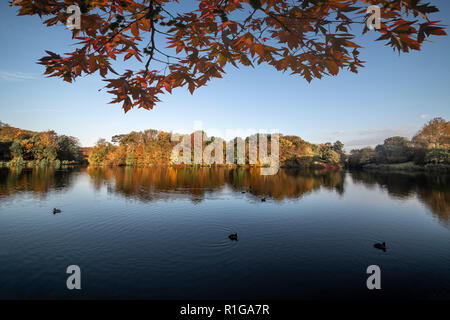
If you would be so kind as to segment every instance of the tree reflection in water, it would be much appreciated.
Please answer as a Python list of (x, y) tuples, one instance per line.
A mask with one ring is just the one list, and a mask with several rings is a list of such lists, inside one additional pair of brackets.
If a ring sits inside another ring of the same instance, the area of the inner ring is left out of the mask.
[(47, 168), (35, 168), (37, 169), (22, 168), (0, 169), (0, 199), (12, 196), (17, 193), (30, 193), (34, 196), (42, 198), (45, 198), (48, 192), (63, 191), (73, 184), (73, 180), (79, 171), (80, 170), (72, 168), (68, 169), (56, 169), (52, 167)]
[(208, 193), (219, 191), (227, 187), (237, 192), (245, 192), (256, 197), (269, 197), (275, 200), (296, 199), (321, 187), (335, 190), (342, 195), (344, 191), (344, 172), (331, 172), (280, 170), (278, 174), (273, 176), (261, 176), (259, 168), (237, 168), (233, 169), (219, 168), (185, 168), (179, 169), (170, 167), (146, 168), (108, 167), (110, 168), (89, 167), (87, 171), (93, 182), (94, 188), (99, 189), (105, 183), (111, 192), (122, 194), (127, 197), (132, 197), (144, 201), (149, 201), (170, 196), (170, 194), (185, 194), (190, 195), (193, 201), (200, 201)]
[(360, 183), (366, 186), (378, 186), (387, 192), (392, 197), (402, 199), (406, 199), (416, 197), (438, 218), (441, 223), (448, 227), (450, 223), (450, 175), (417, 173), (380, 172), (356, 171), (351, 173), (352, 179), (354, 183)]
[[(87, 167), (89, 168), (58, 170), (52, 168), (40, 169), (0, 169), (0, 198), (13, 197), (17, 193), (30, 193), (38, 197), (45, 197), (48, 192), (62, 192), (73, 185), (77, 177), (87, 175), (94, 189), (99, 190), (104, 186), (112, 193), (145, 202), (189, 196), (192, 202), (201, 202), (206, 196), (221, 192), (227, 188), (239, 194), (245, 192), (247, 196), (256, 198), (265, 197), (278, 201), (289, 199), (298, 199), (307, 194), (323, 188), (336, 191), (339, 195), (344, 195), (344, 183), (346, 176), (343, 171), (328, 172), (299, 170), (281, 170), (275, 176), (261, 176), (258, 168), (173, 168), (169, 167), (147, 168), (113, 167)], [(406, 199), (417, 197), (447, 228), (450, 223), (450, 175), (367, 172), (362, 170), (349, 173), (353, 183), (361, 184), (367, 187), (377, 186), (384, 190), (393, 198)]]

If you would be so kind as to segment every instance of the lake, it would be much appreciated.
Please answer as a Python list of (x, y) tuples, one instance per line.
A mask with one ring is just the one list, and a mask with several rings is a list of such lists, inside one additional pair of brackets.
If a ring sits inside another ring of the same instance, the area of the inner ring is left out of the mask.
[[(90, 167), (64, 170), (46, 169), (0, 170), (0, 299), (285, 299), (450, 299), (450, 176), (439, 175), (363, 172), (333, 172), (282, 170), (275, 176), (261, 176), (258, 169), (240, 168), (181, 169), (169, 168), (104, 168)], [(367, 268), (377, 264), (381, 270), (381, 290), (367, 290)], [(68, 265), (78, 265), (81, 269), (81, 290), (67, 290)], [(386, 252), (374, 248), (374, 244), (383, 241), (387, 244)], [(238, 233), (238, 241), (232, 241), (227, 236), (233, 233)], [(53, 214), (53, 208), (62, 209), (61, 213)]]

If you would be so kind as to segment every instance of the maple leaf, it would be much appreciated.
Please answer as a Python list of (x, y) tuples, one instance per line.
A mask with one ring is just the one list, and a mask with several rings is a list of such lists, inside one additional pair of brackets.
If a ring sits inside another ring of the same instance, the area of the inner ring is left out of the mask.
[[(18, 16), (33, 15), (46, 16), (45, 26), (65, 25), (69, 15), (66, 11), (69, 5), (79, 5), (81, 12), (81, 29), (71, 30), (71, 37), (77, 41), (75, 49), (63, 56), (49, 51), (38, 63), (45, 66), (45, 75), (71, 82), (80, 76), (98, 73), (106, 80), (108, 92), (114, 96), (111, 103), (121, 103), (125, 113), (134, 107), (152, 109), (159, 100), (159, 95), (179, 87), (186, 87), (192, 95), (197, 88), (205, 85), (214, 78), (222, 78), (227, 66), (252, 66), (265, 63), (281, 71), (286, 71), (304, 78), (309, 82), (327, 75), (336, 76), (343, 68), (355, 73), (364, 65), (356, 49), (361, 47), (357, 42), (354, 24), (361, 27), (362, 35), (369, 31), (366, 23), (369, 13), (362, 21), (357, 14), (366, 14), (368, 5), (380, 5), (382, 19), (379, 40), (401, 53), (421, 49), (421, 45), (429, 36), (446, 36), (445, 28), (436, 21), (430, 21), (428, 16), (438, 11), (435, 6), (416, 0), (391, 1), (383, 0), (332, 0), (327, 1), (249, 0), (199, 0), (191, 11), (187, 10), (176, 0), (20, 0), (9, 4), (18, 8)], [(113, 65), (120, 56), (124, 62), (134, 58), (142, 67), (119, 74), (114, 70)], [(411, 15), (415, 20), (408, 20)]]

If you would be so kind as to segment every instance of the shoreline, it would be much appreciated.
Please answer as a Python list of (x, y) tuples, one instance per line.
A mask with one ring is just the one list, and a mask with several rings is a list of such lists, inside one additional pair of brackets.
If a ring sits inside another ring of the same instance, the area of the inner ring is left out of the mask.
[(387, 164), (369, 164), (362, 166), (362, 170), (372, 171), (395, 172), (395, 171), (406, 172), (441, 172), (450, 173), (450, 165), (442, 164), (437, 164), (417, 165), (411, 162), (405, 162), (407, 163)]

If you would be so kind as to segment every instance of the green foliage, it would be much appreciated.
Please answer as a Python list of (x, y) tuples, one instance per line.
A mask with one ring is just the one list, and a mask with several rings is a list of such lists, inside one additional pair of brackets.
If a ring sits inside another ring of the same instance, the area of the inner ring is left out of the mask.
[(369, 169), (387, 171), (421, 171), (425, 170), (424, 166), (419, 166), (415, 164), (412, 162), (403, 162), (405, 163), (389, 164), (375, 164), (373, 163), (364, 165), (364, 169)]
[(396, 136), (385, 140), (383, 145), (378, 145), (375, 149), (377, 162), (382, 163), (398, 163), (407, 162), (412, 160), (413, 154), (411, 146), (411, 142), (407, 138)]
[(320, 144), (314, 153), (314, 158), (318, 161), (333, 164), (337, 164), (341, 162), (341, 158), (343, 158), (343, 146), (344, 146), (339, 140), (332, 145), (331, 143)]
[(82, 160), (82, 153), (81, 149), (80, 144), (77, 138), (69, 136), (64, 135), (58, 136), (57, 141), (58, 148), (57, 153), (57, 158), (61, 160), (78, 161)]
[(22, 148), (19, 142), (13, 142), (10, 147), (11, 154), (13, 157), (14, 158), (22, 158), (23, 152)]
[(413, 157), (412, 155), (413, 162), (417, 165), (425, 165), (426, 163), (425, 159), (427, 151), (429, 151), (425, 148), (421, 147), (413, 147), (412, 149)]
[(340, 154), (332, 149), (328, 149), (323, 153), (322, 157), (325, 162), (333, 164), (338, 164), (340, 161)]
[(428, 151), (425, 158), (425, 162), (428, 164), (450, 164), (450, 149), (436, 148), (429, 151)]
[(360, 167), (364, 166), (369, 168), (368, 164), (375, 164), (370, 166), (372, 168), (389, 168), (381, 165), (388, 165), (404, 163), (409, 165), (397, 167), (399, 168), (412, 169), (416, 170), (418, 165), (423, 169), (426, 164), (431, 169), (430, 165), (445, 165), (449, 164), (450, 143), (450, 123), (442, 118), (435, 118), (428, 122), (414, 137), (411, 141), (406, 138), (397, 136), (386, 139), (382, 145), (378, 145), (373, 152), (371, 148), (366, 148), (358, 150), (352, 150), (351, 154), (348, 159), (347, 164), (350, 167)]
[(367, 148), (351, 150), (351, 151), (350, 155), (348, 159), (348, 163), (350, 167), (361, 167), (367, 164), (375, 162), (376, 154), (374, 149), (367, 147)]
[(18, 167), (22, 167), (25, 166), (26, 163), (25, 162), (21, 156), (15, 158), (10, 162), (10, 166)]
[(49, 165), (58, 159), (62, 160), (79, 161), (82, 159), (82, 155), (81, 148), (77, 139), (73, 137), (63, 136), (58, 136), (54, 131), (38, 132), (28, 131), (2, 124), (0, 127), (0, 161), (8, 161), (12, 159), (12, 164), (21, 164), (23, 160), (28, 165)]
[(116, 144), (120, 143), (122, 139), (125, 135), (115, 135), (111, 138), (111, 142)]
[(47, 159), (43, 158), (45, 159), (41, 159), (39, 163), (40, 168), (41, 167), (45, 167), (49, 166), (50, 163)]
[(341, 154), (344, 152), (344, 145), (340, 140), (336, 141), (333, 145), (333, 150), (338, 153)]

